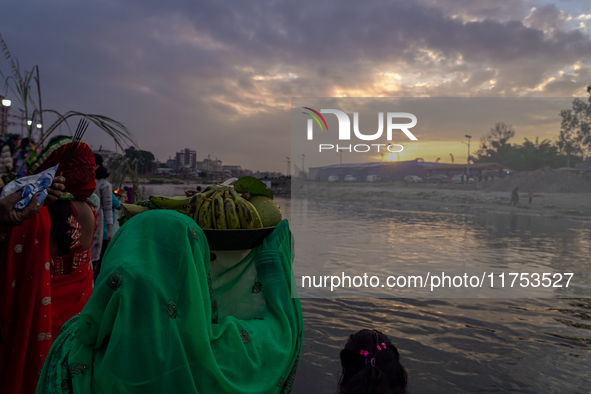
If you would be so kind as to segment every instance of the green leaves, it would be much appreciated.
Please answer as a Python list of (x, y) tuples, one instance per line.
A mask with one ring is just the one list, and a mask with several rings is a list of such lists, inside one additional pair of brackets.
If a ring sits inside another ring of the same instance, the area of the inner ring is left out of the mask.
[(252, 196), (263, 196), (268, 198), (273, 199), (273, 194), (270, 188), (267, 187), (265, 183), (253, 177), (249, 176), (245, 176), (237, 180), (234, 184), (236, 191), (240, 193), (248, 193)]
[(116, 146), (122, 150), (124, 150), (124, 144), (129, 143), (134, 146), (137, 146), (133, 140), (133, 136), (122, 123), (105, 116), (93, 114), (87, 114), (76, 111), (69, 111), (64, 114), (60, 114), (52, 110), (46, 110), (43, 112), (50, 112), (58, 115), (58, 119), (47, 128), (39, 142), (41, 144), (63, 123), (67, 125), (67, 120), (72, 117), (84, 117), (112, 138)]

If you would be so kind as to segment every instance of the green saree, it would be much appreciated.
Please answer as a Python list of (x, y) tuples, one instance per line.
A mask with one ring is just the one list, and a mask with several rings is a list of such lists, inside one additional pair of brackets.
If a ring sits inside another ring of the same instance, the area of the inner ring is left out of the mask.
[(259, 247), (255, 248), (240, 263), (224, 266), (213, 263), (210, 281), (210, 251), (203, 232), (190, 218), (179, 213), (161, 210), (146, 212), (131, 219), (118, 231), (107, 249), (93, 294), (81, 313), (66, 323), (52, 347), (45, 363), (36, 393), (97, 393), (220, 393), (245, 394), (288, 393), (291, 389), (302, 339), (303, 323), (299, 299), (291, 297), (291, 235), (287, 221), (281, 222)]

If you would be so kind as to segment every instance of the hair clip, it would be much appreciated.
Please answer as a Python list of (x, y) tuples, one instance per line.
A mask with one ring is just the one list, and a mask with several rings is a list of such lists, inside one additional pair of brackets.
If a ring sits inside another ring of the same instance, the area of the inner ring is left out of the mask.
[(364, 355), (362, 356), (366, 357), (370, 354), (369, 353), (368, 351), (360, 350), (360, 355)]

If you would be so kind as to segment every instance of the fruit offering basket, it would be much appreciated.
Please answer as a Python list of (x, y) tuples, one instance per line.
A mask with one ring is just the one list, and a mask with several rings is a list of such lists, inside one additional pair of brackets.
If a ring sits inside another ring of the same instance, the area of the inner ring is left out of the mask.
[(203, 230), (207, 239), (210, 249), (215, 251), (220, 250), (224, 251), (228, 250), (243, 250), (252, 249), (260, 245), (269, 234), (273, 232), (275, 226), (271, 227), (256, 229), (225, 229), (227, 230), (207, 229)]
[(121, 225), (134, 216), (146, 211), (156, 209), (165, 209), (174, 210), (189, 216), (202, 228), (207, 238), (210, 250), (240, 250), (251, 249), (261, 244), (282, 219), (281, 208), (274, 202), (272, 191), (261, 181), (253, 177), (245, 177), (238, 179), (231, 179), (220, 185), (212, 185), (200, 193), (193, 191), (187, 191), (185, 196), (176, 197), (158, 196), (150, 196), (149, 200), (139, 201), (134, 204), (122, 204), (123, 217), (119, 220)]

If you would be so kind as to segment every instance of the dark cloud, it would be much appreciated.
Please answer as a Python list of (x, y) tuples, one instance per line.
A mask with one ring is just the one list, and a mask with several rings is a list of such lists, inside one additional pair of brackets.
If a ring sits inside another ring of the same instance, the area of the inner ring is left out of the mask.
[[(568, 30), (565, 13), (556, 4), (543, 5), (531, 10), (531, 2), (512, 0), (483, 0), (351, 1), (296, 2), (192, 1), (159, 2), (151, 0), (77, 2), (56, 0), (11, 2), (4, 5), (0, 20), (1, 32), (23, 66), (41, 65), (45, 106), (64, 111), (71, 109), (106, 114), (126, 123), (144, 149), (153, 150), (161, 160), (184, 147), (196, 148), (200, 159), (208, 153), (230, 163), (258, 169), (284, 170), (283, 158), (289, 154), (289, 97), (348, 95), (412, 96), (565, 95), (581, 94), (588, 83), (591, 40), (582, 30)], [(91, 144), (109, 144), (101, 135), (89, 135)], [(7, 64), (1, 64), (2, 70), (9, 71)]]
[(538, 8), (533, 7), (529, 15), (525, 18), (525, 22), (532, 28), (542, 30), (557, 29), (563, 26), (570, 18), (566, 12), (560, 10), (553, 4), (548, 4)]

